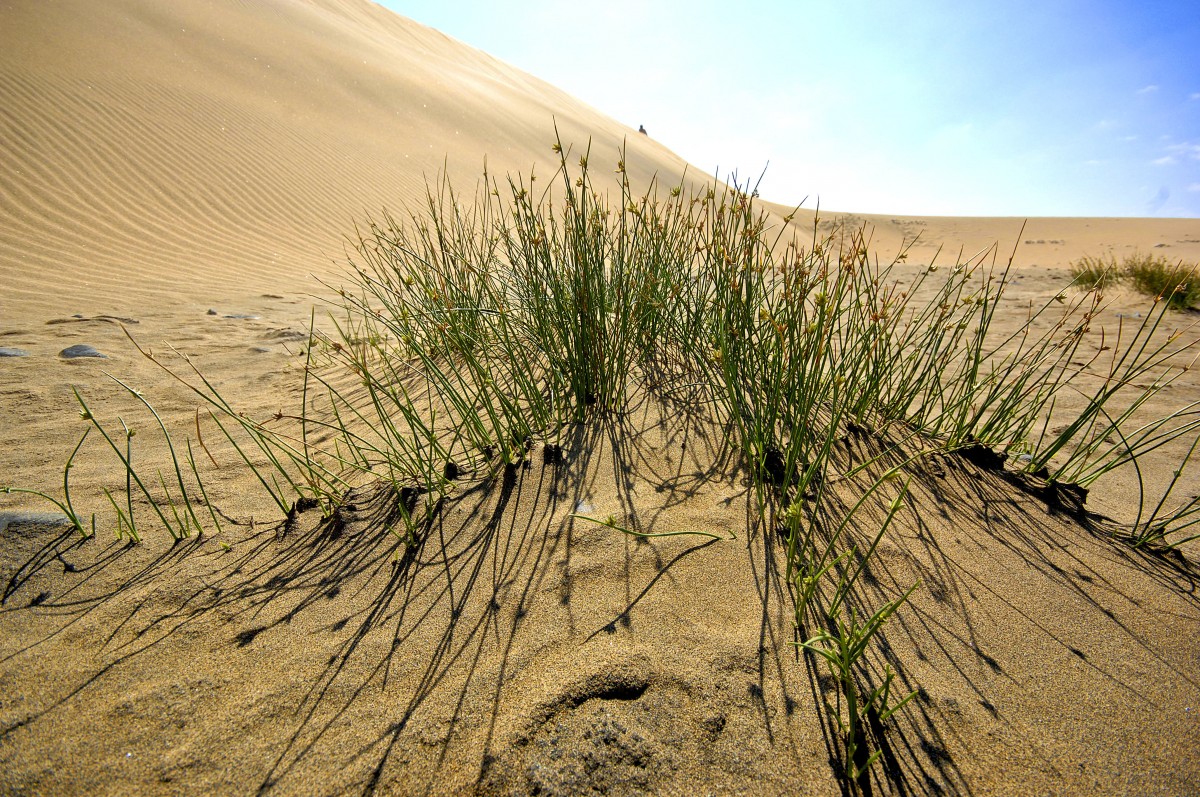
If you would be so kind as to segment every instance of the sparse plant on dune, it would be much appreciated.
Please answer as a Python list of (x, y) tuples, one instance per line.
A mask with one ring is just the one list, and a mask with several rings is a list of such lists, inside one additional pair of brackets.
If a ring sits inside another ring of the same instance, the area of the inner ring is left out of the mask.
[(832, 717), (843, 736), (845, 747), (845, 765), (848, 782), (856, 786), (863, 786), (870, 767), (879, 757), (881, 750), (869, 751), (867, 746), (866, 721), (871, 714), (878, 723), (886, 722), (917, 694), (913, 691), (893, 703), (891, 692), (895, 676), (889, 664), (884, 666), (878, 687), (863, 687), (859, 670), (870, 645), (885, 623), (916, 589), (915, 584), (902, 595), (884, 605), (868, 617), (862, 617), (851, 607), (845, 617), (839, 616), (830, 619), (830, 628), (820, 630), (816, 635), (802, 643), (803, 648), (819, 656), (828, 666), (838, 686), (838, 697), (845, 705), (835, 705), (826, 699), (826, 711)]
[(725, 537), (705, 530), (682, 530), (662, 532), (644, 532), (635, 530), (619, 524), (615, 516), (611, 515), (602, 520), (585, 515), (572, 513), (569, 517), (615, 530), (627, 535), (642, 539), (648, 539), (678, 536), (687, 536), (691, 535), (703, 537), (713, 540), (723, 540), (736, 539), (736, 537)]
[(1126, 256), (1119, 264), (1111, 252), (1107, 257), (1086, 255), (1071, 264), (1070, 270), (1077, 286), (1084, 289), (1100, 289), (1122, 281), (1129, 283), (1138, 292), (1164, 302), (1173, 309), (1186, 310), (1200, 306), (1200, 276), (1197, 272), (1200, 265), (1171, 260), (1163, 255), (1155, 256), (1136, 252)]
[(1134, 254), (1124, 259), (1122, 268), (1124, 275), (1139, 292), (1162, 300), (1175, 309), (1185, 310), (1200, 305), (1200, 278), (1197, 274), (1197, 265), (1171, 260), (1161, 256)]
[(1114, 255), (1110, 254), (1106, 257), (1085, 255), (1070, 265), (1070, 273), (1076, 286), (1086, 290), (1102, 289), (1116, 283), (1121, 279), (1122, 273)]
[(71, 499), (70, 484), (70, 473), (76, 457), (91, 431), (89, 427), (85, 431), (67, 459), (63, 469), (62, 500), (43, 491), (6, 485), (0, 488), (0, 492), (7, 494), (25, 494), (46, 500), (58, 508), (71, 524), (74, 530), (82, 537), (89, 537), (95, 535), (95, 514), (91, 518), (91, 529), (85, 527), (82, 520), (76, 512)]

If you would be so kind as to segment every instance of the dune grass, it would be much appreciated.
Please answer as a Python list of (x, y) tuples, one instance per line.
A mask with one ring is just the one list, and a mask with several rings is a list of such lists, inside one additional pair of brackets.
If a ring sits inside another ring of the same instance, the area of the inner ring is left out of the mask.
[(1106, 257), (1085, 255), (1070, 265), (1070, 273), (1075, 283), (1086, 289), (1102, 289), (1117, 283), (1122, 279), (1122, 270), (1115, 257), (1111, 253)]
[(1160, 298), (1176, 309), (1185, 310), (1200, 305), (1200, 278), (1195, 264), (1171, 261), (1165, 257), (1135, 254), (1125, 259), (1123, 267), (1126, 276), (1136, 289), (1144, 294)]
[[(208, 419), (287, 518), (310, 504), (332, 513), (351, 487), (369, 479), (387, 482), (401, 499), (405, 538), (417, 538), (463, 474), (510, 479), (537, 441), (554, 439), (566, 425), (625, 408), (634, 394), (697, 393), (709, 404), (754, 489), (758, 529), (783, 535), (799, 646), (831, 669), (840, 699), (826, 705), (842, 735), (842, 759), (850, 789), (862, 785), (875, 758), (864, 717), (886, 720), (912, 696), (892, 695), (893, 672), (873, 669), (865, 655), (889, 617), (901, 609), (917, 585), (872, 610), (853, 597), (859, 579), (906, 498), (908, 465), (931, 452), (984, 450), (996, 461), (1056, 482), (1084, 485), (1178, 438), (1200, 435), (1200, 411), (1191, 405), (1162, 418), (1143, 418), (1138, 410), (1173, 380), (1197, 343), (1166, 332), (1168, 301), (1155, 304), (1136, 328), (1096, 329), (1106, 266), (1081, 295), (1021, 309), (1026, 321), (1011, 335), (993, 334), (1009, 271), (992, 250), (949, 265), (907, 266), (905, 250), (882, 263), (872, 254), (867, 230), (819, 223), (803, 228), (759, 210), (753, 190), (719, 183), (697, 190), (681, 185), (635, 192), (620, 159), (613, 187), (594, 186), (590, 151), (575, 154), (557, 142), (558, 171), (546, 179), (485, 177), (468, 201), (444, 180), (431, 186), (424, 206), (399, 219), (386, 215), (362, 227), (330, 313), (331, 333), (312, 331), (306, 346), (300, 413), (255, 420), (239, 413), (183, 354), (174, 362), (142, 350), (193, 390), (208, 407)], [(166, 441), (172, 467), (152, 480), (133, 459), (132, 430), (114, 436), (78, 401), (125, 471), (124, 503), (109, 491), (118, 534), (141, 538), (132, 495), (137, 494), (176, 540), (203, 529), (201, 506), (220, 530), (188, 439), (184, 466), (165, 424), (143, 396), (122, 384), (151, 415)], [(1200, 520), (1200, 501), (1172, 505), (1163, 497), (1149, 498), (1127, 535), (1137, 544), (1179, 545)], [(68, 474), (86, 433), (64, 469), (63, 499), (39, 493), (67, 513), (81, 534), (89, 533), (71, 503)], [(870, 438), (874, 449), (867, 461), (849, 461), (837, 447), (849, 434)], [(1084, 396), (1084, 409), (1058, 427), (1065, 394)], [(886, 517), (871, 527), (861, 509), (882, 504)], [(846, 507), (843, 484), (861, 490)]]
[(1163, 301), (1175, 310), (1187, 310), (1200, 307), (1200, 276), (1196, 273), (1200, 265), (1171, 260), (1164, 256), (1155, 256), (1136, 252), (1126, 256), (1119, 265), (1115, 256), (1110, 253), (1107, 257), (1086, 255), (1071, 264), (1071, 273), (1078, 285), (1087, 288), (1102, 288), (1120, 282), (1126, 282), (1142, 294)]

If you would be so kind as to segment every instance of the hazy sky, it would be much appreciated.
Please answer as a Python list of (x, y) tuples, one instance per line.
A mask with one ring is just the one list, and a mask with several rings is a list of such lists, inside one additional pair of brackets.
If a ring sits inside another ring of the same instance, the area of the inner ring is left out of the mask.
[(977, 215), (1200, 216), (1200, 1), (1157, 2), (986, 2), (926, 0), (866, 2), (611, 0), (581, 3), (564, 0), (460, 0), (453, 2), (384, 0), (383, 4), (552, 83), (632, 127), (644, 124), (652, 136), (706, 172), (755, 178), (767, 166), (760, 190), (765, 199), (837, 210), (907, 214)]

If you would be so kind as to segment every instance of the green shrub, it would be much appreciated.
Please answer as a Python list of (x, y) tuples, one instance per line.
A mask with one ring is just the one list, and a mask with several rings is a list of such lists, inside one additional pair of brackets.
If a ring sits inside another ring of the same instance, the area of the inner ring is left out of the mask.
[(1070, 272), (1076, 285), (1084, 290), (1101, 289), (1119, 281), (1121, 270), (1114, 256), (1110, 254), (1108, 258), (1085, 255), (1077, 261), (1071, 264)]
[(1200, 305), (1200, 277), (1197, 273), (1197, 265), (1183, 262), (1173, 262), (1162, 256), (1141, 255), (1136, 253), (1125, 258), (1122, 271), (1125, 276), (1140, 293), (1166, 299), (1171, 307), (1182, 310)]

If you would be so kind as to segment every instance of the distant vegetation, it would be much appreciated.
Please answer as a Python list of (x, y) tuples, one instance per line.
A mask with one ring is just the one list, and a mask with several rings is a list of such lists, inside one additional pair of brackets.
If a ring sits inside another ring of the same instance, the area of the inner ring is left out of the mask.
[(1164, 299), (1171, 308), (1183, 310), (1200, 306), (1200, 266), (1180, 261), (1172, 261), (1165, 257), (1135, 253), (1127, 256), (1119, 265), (1114, 255), (1103, 257), (1084, 256), (1072, 264), (1071, 273), (1080, 287), (1087, 289), (1100, 288), (1122, 281), (1129, 283), (1138, 291), (1148, 296)]
[(1087, 290), (1100, 289), (1119, 282), (1121, 275), (1121, 269), (1114, 256), (1110, 255), (1108, 257), (1084, 255), (1083, 257), (1071, 264), (1071, 274), (1078, 286)]

